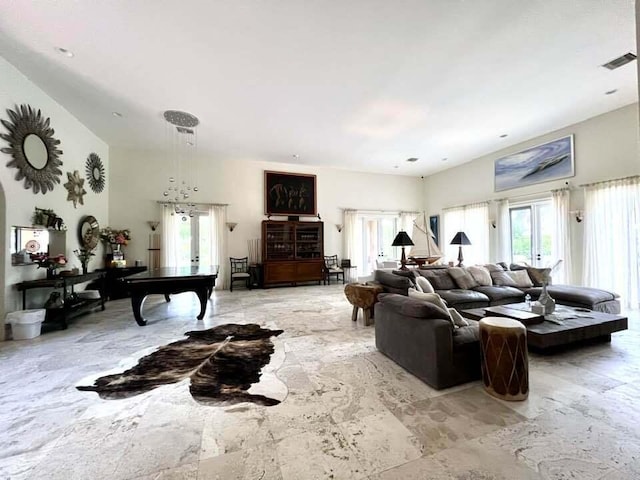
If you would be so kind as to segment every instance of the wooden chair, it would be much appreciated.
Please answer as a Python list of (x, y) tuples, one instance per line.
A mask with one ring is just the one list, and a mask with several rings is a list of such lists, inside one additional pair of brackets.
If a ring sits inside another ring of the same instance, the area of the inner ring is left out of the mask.
[(324, 256), (324, 276), (325, 284), (330, 284), (330, 280), (331, 276), (335, 275), (336, 281), (340, 281), (340, 276), (342, 276), (342, 283), (345, 284), (344, 273), (344, 269), (340, 267), (336, 254), (331, 256)]
[(231, 265), (230, 274), (231, 279), (230, 286), (230, 291), (233, 292), (233, 285), (234, 281), (244, 281), (246, 289), (251, 289), (249, 269), (248, 266), (248, 257), (238, 258), (230, 257), (230, 267)]

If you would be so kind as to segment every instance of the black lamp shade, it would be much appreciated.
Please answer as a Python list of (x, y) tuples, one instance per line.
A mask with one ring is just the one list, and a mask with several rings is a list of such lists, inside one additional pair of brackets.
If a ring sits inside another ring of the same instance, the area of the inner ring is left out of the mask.
[(410, 237), (408, 235), (405, 231), (400, 231), (398, 233), (393, 241), (392, 246), (413, 246), (414, 244)]
[(471, 245), (471, 243), (468, 238), (464, 232), (457, 232), (456, 234), (450, 243), (452, 245)]

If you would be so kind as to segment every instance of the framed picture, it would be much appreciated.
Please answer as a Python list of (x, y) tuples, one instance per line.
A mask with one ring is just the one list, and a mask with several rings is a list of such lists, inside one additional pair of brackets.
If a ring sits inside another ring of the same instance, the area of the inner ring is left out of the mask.
[(512, 154), (495, 160), (494, 169), (494, 186), (496, 192), (571, 177), (575, 176), (573, 134), (565, 137)]
[(431, 231), (435, 237), (434, 240), (437, 246), (439, 247), (439, 215), (433, 215), (429, 217), (429, 224)]
[(265, 214), (276, 215), (313, 216), (317, 215), (316, 188), (316, 175), (269, 171), (265, 171)]

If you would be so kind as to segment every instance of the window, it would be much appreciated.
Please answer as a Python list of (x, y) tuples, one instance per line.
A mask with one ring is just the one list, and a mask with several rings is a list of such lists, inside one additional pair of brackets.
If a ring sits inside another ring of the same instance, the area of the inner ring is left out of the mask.
[(472, 245), (462, 247), (465, 265), (471, 265), (475, 263), (487, 263), (489, 260), (489, 228), (488, 207), (488, 203), (478, 203), (455, 208), (445, 209), (443, 218), (444, 226), (444, 253), (447, 260), (454, 261), (458, 256), (458, 246), (449, 244), (456, 234), (461, 231), (465, 233)]
[(362, 233), (361, 238), (362, 242), (361, 253), (361, 258), (358, 264), (363, 266), (359, 272), (359, 276), (369, 276), (377, 267), (377, 261), (394, 261), (400, 258), (400, 251), (398, 247), (392, 247), (391, 245), (399, 229), (399, 217), (396, 215), (364, 215), (358, 219), (359, 228)]
[(553, 264), (552, 251), (552, 243), (553, 229), (555, 224), (552, 206), (549, 200), (513, 207), (509, 211), (510, 217), (511, 261), (515, 263), (525, 263), (536, 266), (549, 266)]

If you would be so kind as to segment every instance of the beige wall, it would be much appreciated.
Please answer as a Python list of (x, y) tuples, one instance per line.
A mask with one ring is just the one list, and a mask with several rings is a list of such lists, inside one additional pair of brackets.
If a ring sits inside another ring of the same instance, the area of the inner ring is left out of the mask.
[[(548, 196), (551, 189), (564, 187), (568, 181), (572, 189), (571, 198), (571, 210), (582, 210), (584, 201), (581, 184), (623, 177), (640, 173), (640, 162), (638, 156), (638, 104), (633, 104), (504, 149), (474, 160), (465, 164), (428, 177), (424, 182), (424, 203), (428, 215), (441, 214), (444, 208), (476, 202), (506, 198), (517, 200), (526, 199), (530, 193), (532, 198)], [(530, 147), (574, 133), (575, 177), (494, 193), (494, 160)], [(582, 260), (583, 232), (582, 223), (572, 222), (571, 229), (573, 249), (573, 278), (576, 283), (582, 278)], [(497, 231), (491, 228), (492, 260), (504, 260), (496, 258)], [(491, 212), (496, 207), (492, 203)], [(490, 214), (495, 218), (495, 212)]]
[[(228, 233), (228, 256), (240, 257), (248, 254), (247, 240), (261, 237), (261, 221), (265, 219), (264, 210), (264, 170), (270, 170), (317, 174), (317, 192), (318, 210), (325, 224), (325, 254), (342, 255), (342, 234), (338, 232), (335, 225), (343, 223), (341, 208), (399, 210), (418, 210), (421, 205), (422, 189), (421, 180), (416, 177), (363, 173), (337, 169), (251, 161), (236, 162), (207, 159), (199, 159), (198, 170), (200, 192), (194, 201), (228, 204), (228, 220), (239, 223), (233, 232)], [(156, 201), (162, 199), (162, 194), (171, 172), (166, 155), (154, 152), (113, 148), (111, 152), (111, 168), (110, 225), (117, 228), (131, 228), (133, 240), (125, 249), (128, 261), (139, 259), (147, 263), (147, 248), (150, 229), (146, 222), (150, 220), (161, 220), (161, 207)]]
[[(0, 258), (0, 267), (4, 283), (0, 292), (0, 326), (4, 324), (5, 312), (21, 309), (21, 297), (15, 289), (15, 284), (21, 281), (44, 277), (45, 273), (34, 266), (12, 266), (9, 254), (10, 226), (15, 225), (28, 226), (35, 207), (50, 208), (63, 218), (68, 228), (66, 236), (66, 254), (73, 264), (79, 265), (72, 251), (78, 247), (77, 230), (81, 218), (86, 215), (93, 215), (102, 224), (106, 223), (108, 216), (109, 186), (100, 194), (95, 194), (86, 186), (87, 193), (84, 197), (84, 204), (74, 208), (72, 202), (67, 201), (67, 190), (61, 185), (66, 182), (66, 173), (78, 170), (84, 178), (85, 161), (90, 152), (95, 152), (100, 156), (108, 173), (109, 165), (109, 153), (108, 146), (61, 106), (31, 82), (10, 64), (0, 57), (0, 118), (7, 118), (6, 109), (22, 104), (28, 104), (42, 111), (43, 115), (50, 118), (55, 137), (61, 141), (59, 148), (63, 151), (61, 158), (63, 162), (61, 182), (53, 191), (46, 194), (34, 194), (32, 190), (23, 189), (23, 181), (18, 182), (14, 179), (17, 169), (4, 167), (11, 158), (8, 154), (0, 152), (0, 187), (4, 194), (5, 202), (0, 202), (0, 224), (3, 234), (0, 244), (3, 248)], [(6, 142), (0, 139), (0, 144), (3, 148)], [(6, 329), (0, 328), (0, 338)], [(5, 128), (0, 125), (0, 131), (5, 132)]]

